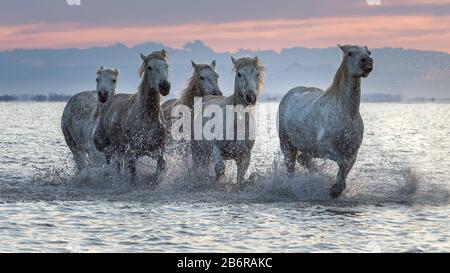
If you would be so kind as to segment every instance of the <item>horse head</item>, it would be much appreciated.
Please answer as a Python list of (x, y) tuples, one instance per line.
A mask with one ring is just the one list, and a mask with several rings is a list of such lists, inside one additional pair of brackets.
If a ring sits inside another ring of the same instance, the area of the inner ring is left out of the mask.
[(141, 87), (147, 90), (155, 90), (161, 94), (161, 95), (166, 96), (169, 94), (171, 85), (168, 79), (168, 58), (167, 53), (164, 49), (160, 51), (155, 51), (147, 56), (141, 53), (141, 57), (143, 61), (143, 63), (140, 69), (140, 74), (143, 79)]
[(211, 95), (221, 96), (222, 94), (218, 84), (218, 80), (219, 76), (215, 69), (216, 67), (216, 62), (214, 61), (209, 64), (197, 64), (193, 61), (191, 61), (194, 69), (194, 73), (191, 81), (195, 88), (197, 92), (196, 96), (201, 97)]
[(97, 81), (97, 93), (99, 102), (102, 103), (106, 102), (109, 98), (115, 94), (116, 90), (117, 81), (119, 76), (119, 71), (117, 68), (113, 69), (108, 69), (110, 68), (105, 69), (102, 65), (102, 67), (98, 69), (96, 81)]
[(231, 57), (234, 67), (234, 71), (236, 72), (235, 81), (235, 93), (241, 98), (245, 105), (255, 105), (261, 89), (263, 85), (264, 70), (263, 66), (257, 57), (251, 58), (247, 57), (236, 59)]
[(338, 45), (341, 50), (343, 51), (344, 55), (344, 62), (346, 63), (349, 74), (353, 77), (362, 77), (366, 78), (372, 72), (373, 68), (373, 59), (370, 57), (371, 53), (367, 46), (346, 45), (344, 46)]

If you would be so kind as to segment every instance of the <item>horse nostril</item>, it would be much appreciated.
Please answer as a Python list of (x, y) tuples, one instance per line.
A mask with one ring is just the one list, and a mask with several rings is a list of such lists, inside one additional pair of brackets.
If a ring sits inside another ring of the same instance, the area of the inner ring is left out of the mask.
[(362, 60), (363, 64), (373, 64), (373, 59), (371, 58), (363, 58)]
[(253, 92), (251, 93), (246, 95), (246, 100), (248, 104), (255, 104), (256, 102), (256, 96)]
[(166, 81), (164, 81), (160, 83), (159, 86), (160, 88), (166, 90), (170, 90), (170, 82)]

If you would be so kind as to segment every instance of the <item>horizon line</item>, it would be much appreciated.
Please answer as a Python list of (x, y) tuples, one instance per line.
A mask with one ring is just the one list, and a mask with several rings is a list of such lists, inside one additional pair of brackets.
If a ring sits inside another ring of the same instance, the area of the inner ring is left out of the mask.
[[(204, 47), (211, 50), (216, 54), (236, 54), (245, 51), (258, 52), (271, 51), (280, 54), (285, 50), (298, 48), (303, 49), (331, 49), (338, 48), (337, 44), (333, 46), (332, 45), (323, 47), (309, 47), (300, 45), (296, 46), (288, 47), (284, 47), (278, 50), (272, 48), (262, 49), (240, 48), (235, 51), (223, 51), (217, 50), (212, 46), (207, 45), (204, 41), (198, 39), (186, 42), (180, 47), (168, 46), (164, 42), (156, 41), (151, 41), (140, 43), (133, 44), (129, 44), (122, 42), (118, 42), (101, 45), (82, 46), (78, 47), (76, 46), (70, 47), (44, 47), (28, 48), (22, 47), (3, 50), (0, 50), (0, 53), (5, 53), (17, 51), (30, 51), (75, 50), (87, 50), (99, 48), (109, 48), (118, 46), (122, 46), (128, 49), (135, 49), (138, 47), (148, 45), (156, 45), (160, 44), (165, 49), (174, 51), (181, 50), (187, 51), (190, 50), (185, 47), (191, 44), (195, 44), (200, 42)], [(395, 46), (371, 47), (368, 45), (372, 49), (378, 50), (383, 49), (397, 49), (409, 51), (431, 52), (438, 53), (444, 53), (450, 56), (450, 52), (445, 51), (428, 49), (410, 48)]]

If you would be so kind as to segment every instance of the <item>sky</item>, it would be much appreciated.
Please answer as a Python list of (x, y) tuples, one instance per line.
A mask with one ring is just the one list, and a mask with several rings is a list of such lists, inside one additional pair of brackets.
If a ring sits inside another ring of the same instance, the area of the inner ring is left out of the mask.
[(256, 50), (272, 49), (277, 50), (298, 46), (316, 48), (332, 47), (338, 44), (363, 44), (373, 48), (378, 47), (396, 47), (450, 52), (450, 0), (196, 0), (2, 0), (0, 4), (0, 51), (18, 48), (83, 48), (121, 43), (131, 46), (148, 42), (160, 42), (174, 48), (179, 48), (189, 41), (200, 40), (218, 52), (235, 51), (241, 48)]

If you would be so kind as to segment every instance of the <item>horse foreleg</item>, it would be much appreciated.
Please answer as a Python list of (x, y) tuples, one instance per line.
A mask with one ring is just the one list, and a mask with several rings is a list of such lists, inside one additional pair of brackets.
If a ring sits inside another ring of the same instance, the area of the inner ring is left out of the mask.
[(215, 145), (213, 146), (212, 157), (212, 161), (214, 165), (215, 169), (216, 179), (216, 183), (223, 183), (225, 178), (225, 164), (221, 151), (217, 145)]
[[(162, 149), (158, 152), (157, 157), (157, 162), (156, 179), (158, 180), (160, 176), (165, 170), (167, 165), (167, 162), (164, 153), (164, 152)], [(157, 182), (158, 183), (160, 181), (157, 181)]]
[(123, 154), (119, 152), (116, 153), (115, 165), (118, 172), (120, 173), (123, 168), (123, 164), (124, 158)]
[(107, 165), (110, 165), (111, 164), (111, 160), (114, 154), (114, 148), (110, 145), (106, 147), (104, 151), (106, 161)]
[(237, 180), (238, 188), (242, 188), (245, 184), (244, 182), (246, 174), (250, 164), (251, 158), (250, 154), (248, 155), (246, 155), (236, 160), (237, 168)]
[(83, 150), (74, 149), (73, 151), (72, 149), (73, 157), (79, 172), (86, 168), (87, 166), (87, 162), (86, 155)]
[(296, 159), (298, 152), (297, 148), (294, 147), (286, 138), (287, 137), (280, 136), (280, 144), (281, 150), (284, 156), (284, 160), (286, 167), (288, 175), (288, 176), (292, 176), (293, 175), (295, 171)]
[(339, 167), (339, 171), (337, 177), (337, 182), (336, 184), (332, 186), (330, 196), (333, 198), (338, 198), (346, 188), (346, 179), (356, 160), (356, 158), (351, 159), (339, 161), (338, 163)]
[(137, 159), (135, 155), (128, 154), (125, 159), (125, 160), (127, 171), (129, 174), (131, 178), (131, 182), (134, 183), (135, 183), (136, 175), (137, 172), (136, 167), (136, 163)]

